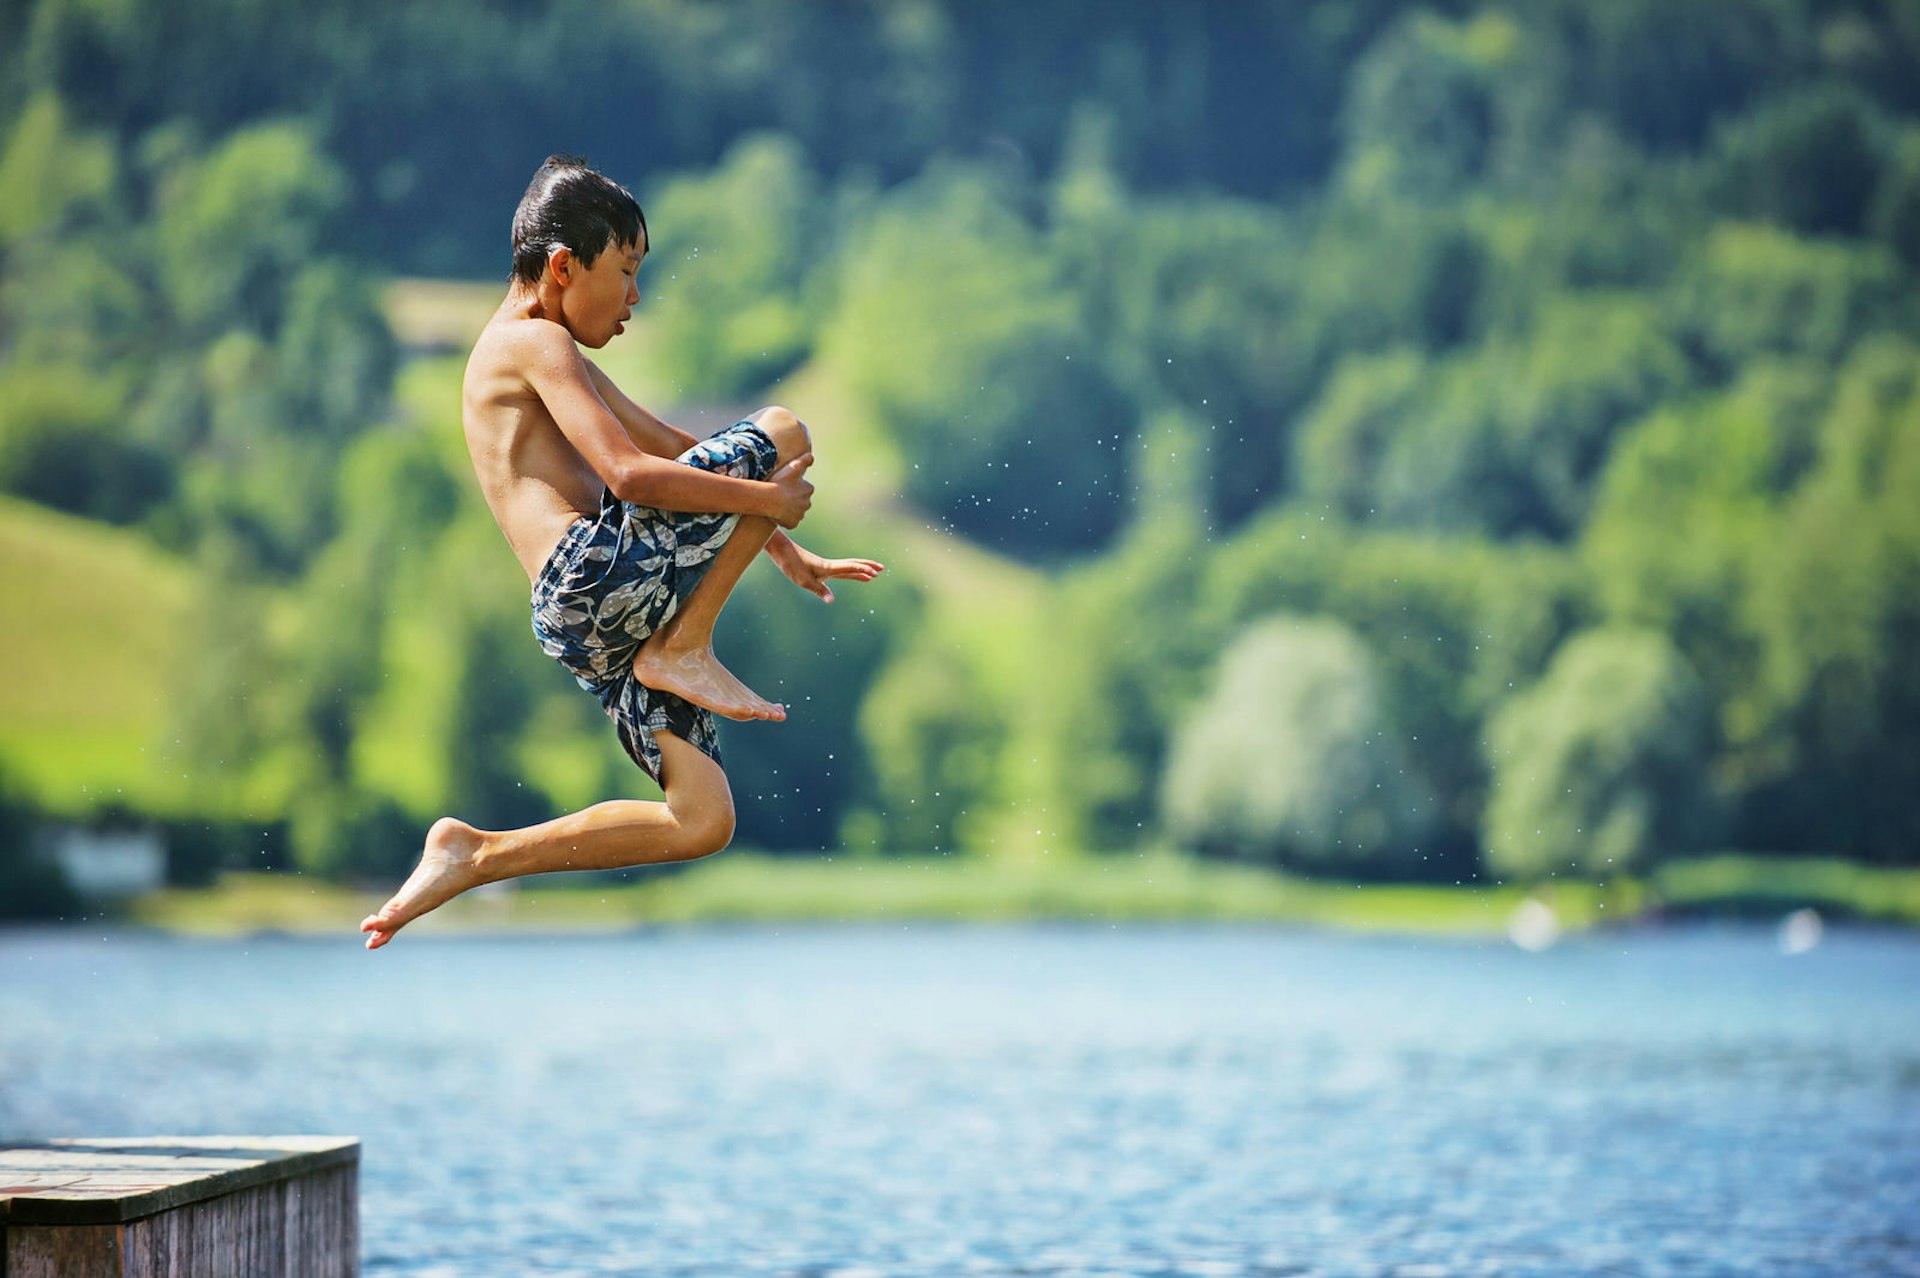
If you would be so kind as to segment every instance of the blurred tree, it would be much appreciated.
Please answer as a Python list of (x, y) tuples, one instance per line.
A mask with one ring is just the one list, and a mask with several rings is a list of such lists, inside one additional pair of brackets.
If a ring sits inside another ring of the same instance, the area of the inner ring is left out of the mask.
[[(1054, 755), (1069, 760), (1073, 786), (1048, 802), (1060, 826), (1084, 830), (1094, 849), (1122, 849), (1136, 846), (1158, 828), (1158, 792), (1172, 726), (1200, 693), (1224, 635), (1194, 613), (1199, 571), (1209, 555), (1194, 505), (1146, 509), (1110, 552), (1071, 571), (1061, 583), (1050, 625), (1060, 650), (1085, 656), (1059, 665), (1048, 678), (1057, 695), (1040, 709), (1051, 714), (1041, 729), (1054, 743)], [(1164, 437), (1164, 427), (1148, 437)]]
[(43, 89), (28, 100), (0, 145), (0, 189), (9, 194), (0, 204), (0, 253), (18, 252), (22, 240), (36, 234), (53, 243), (80, 218), (107, 213), (119, 178), (117, 158), (110, 135), (75, 128), (58, 93)]
[[(1199, 450), (1204, 487), (1194, 495), (1222, 522), (1236, 522), (1283, 492), (1283, 451), (1275, 446), (1315, 370), (1316, 345), (1297, 342), (1296, 260), (1304, 249), (1290, 220), (1251, 203), (1195, 200), (1100, 204), (1098, 164), (1063, 175), (1057, 198), (1079, 189), (1080, 211), (1066, 210), (1049, 238), (1050, 254), (1062, 264), (1066, 285), (1082, 299), (1083, 322), (1127, 396), (1140, 407), (1169, 405), (1192, 427), (1190, 447)], [(1132, 422), (1122, 415), (1115, 426), (1125, 431)]]
[(185, 777), (188, 799), (195, 814), (218, 819), (271, 820), (286, 812), (304, 745), (288, 731), (291, 703), (285, 657), (269, 622), (274, 613), (274, 596), (262, 581), (250, 547), (228, 530), (218, 530), (199, 545), (195, 604), (186, 612), (192, 623), (179, 648), (191, 657), (154, 675), (164, 686), (170, 730), (163, 733), (165, 764)]
[(1579, 548), (1604, 617), (1617, 625), (1654, 630), (1668, 637), (1703, 681), (1719, 717), (1721, 782), (1735, 795), (1758, 783), (1779, 767), (1778, 748), (1755, 696), (1762, 650), (1750, 602), (1772, 588), (1780, 502), (1806, 472), (1813, 455), (1812, 433), (1830, 393), (1829, 379), (1817, 365), (1759, 364), (1723, 395), (1656, 411), (1625, 434), (1610, 460)]
[(1488, 724), (1487, 752), (1493, 775), (1485, 822), (1486, 865), (1492, 873), (1534, 882), (1562, 872), (1601, 880), (1644, 871), (1659, 859), (1709, 846), (1717, 830), (1716, 805), (1709, 778), (1713, 718), (1708, 701), (1687, 662), (1663, 636), (1646, 630), (1587, 631), (1566, 643), (1541, 682), (1513, 697)]
[(1356, 531), (1333, 519), (1289, 510), (1261, 519), (1207, 558), (1189, 626), (1202, 638), (1227, 634), (1272, 611), (1334, 617), (1365, 640), (1410, 764), (1433, 787), (1432, 832), (1409, 871), (1432, 879), (1455, 879), (1475, 871), (1486, 778), (1478, 747), (1487, 717), (1515, 686), (1537, 679), (1558, 642), (1588, 619), (1584, 581), (1569, 556), (1550, 546)]
[(333, 484), (310, 479), (328, 473), (343, 442), (383, 417), (397, 355), (363, 269), (323, 252), (342, 199), (344, 178), (303, 125), (282, 122), (245, 128), (204, 154), (184, 131), (157, 136), (150, 148), (157, 184), (152, 230), (159, 306), (179, 319), (175, 325), (151, 325), (142, 361), (128, 366), (137, 386), (129, 395), (128, 434), (166, 451), (183, 471), (174, 502), (151, 517), (157, 534), (186, 549), (221, 531), (234, 533), (249, 546), (254, 564), (291, 579), (332, 532)]
[(1352, 66), (1340, 124), (1345, 144), (1341, 184), (1360, 203), (1387, 197), (1432, 204), (1450, 199), (1484, 179), (1500, 130), (1497, 80), (1503, 69), (1522, 55), (1522, 31), (1508, 15), (1489, 8), (1467, 22), (1451, 22), (1427, 9), (1411, 9)]
[(1798, 355), (1829, 362), (1840, 360), (1865, 333), (1884, 328), (1914, 329), (1916, 305), (1912, 290), (1891, 255), (1878, 247), (1837, 241), (1809, 242), (1773, 227), (1727, 224), (1715, 228), (1677, 281), (1671, 301), (1685, 341), (1723, 375), (1755, 356)]
[(1885, 161), (1885, 124), (1864, 95), (1829, 81), (1769, 99), (1718, 131), (1711, 164), (1717, 207), (1732, 216), (1763, 219), (1811, 236), (1855, 236), (1862, 231)]
[(103, 226), (45, 231), (20, 240), (6, 257), (0, 284), (0, 347), (5, 363), (29, 371), (51, 366), (94, 369), (90, 378), (123, 390), (139, 385), (168, 343), (152, 324), (153, 297), (145, 279), (142, 233)]
[(242, 326), (266, 338), (278, 332), (288, 283), (316, 259), (327, 221), (342, 208), (346, 177), (321, 149), (310, 127), (294, 121), (251, 125), (234, 133), (203, 159), (183, 164), (165, 176), (157, 208), (156, 241), (160, 278), (172, 313), (201, 335)]
[(1910, 864), (1920, 857), (1920, 819), (1911, 796), (1920, 792), (1920, 670), (1912, 658), (1920, 648), (1920, 505), (1920, 345), (1890, 338), (1864, 344), (1841, 373), (1831, 407), (1820, 424), (1817, 461), (1783, 509), (1762, 575), (1746, 607), (1764, 643), (1752, 713), (1781, 743), (1778, 771), (1752, 794), (1742, 838), (1752, 846), (1825, 847), (1862, 860)]
[(1716, 122), (1733, 115), (1804, 68), (1815, 46), (1806, 25), (1813, 6), (1770, 0), (1709, 0), (1705, 3), (1676, 6), (1660, 0), (1541, 0), (1519, 11), (1563, 50), (1556, 62), (1566, 73), (1560, 89), (1573, 110), (1597, 112), (1630, 140), (1653, 151), (1672, 151), (1697, 147)]
[(1553, 146), (1532, 157), (1531, 182), (1514, 184), (1526, 201), (1501, 206), (1496, 213), (1511, 249), (1498, 257), (1503, 269), (1491, 283), (1485, 308), (1490, 323), (1523, 324), (1531, 308), (1559, 290), (1644, 289), (1666, 283), (1695, 238), (1700, 217), (1701, 183), (1688, 165), (1652, 161), (1595, 115), (1572, 116), (1552, 136)]
[(275, 416), (293, 433), (327, 447), (337, 447), (385, 417), (396, 363), (396, 346), (380, 310), (373, 282), (366, 274), (338, 259), (323, 259), (301, 268), (286, 286), (273, 353)]
[[(318, 803), (331, 804), (340, 788), (353, 779), (353, 745), (370, 702), (389, 671), (383, 649), (389, 634), (381, 622), (395, 606), (402, 581), (395, 571), (395, 556), (410, 544), (419, 553), (430, 552), (455, 512), (452, 482), (422, 431), (368, 432), (356, 440), (339, 467), (337, 486), (343, 529), (311, 561), (287, 603), (297, 622), (286, 642), (288, 704), (292, 720), (284, 730), (307, 747), (312, 763), (308, 786), (319, 792)], [(296, 847), (311, 843), (296, 824)]]
[(184, 474), (182, 520), (195, 544), (220, 531), (231, 532), (245, 543), (254, 566), (286, 581), (295, 578), (310, 555), (326, 544), (331, 531), (332, 484), (300, 482), (306, 476), (325, 476), (333, 460), (327, 443), (287, 428), (279, 403), (275, 362), (270, 345), (249, 330), (232, 328), (206, 347), (199, 369), (206, 416), (199, 421), (193, 464)]
[(988, 792), (1006, 727), (961, 653), (952, 652), (934, 635), (922, 635), (893, 658), (874, 680), (859, 710), (859, 729), (872, 770), (875, 806), (851, 816), (846, 833), (849, 844), (873, 846), (894, 854), (952, 851), (966, 844), (966, 826)]
[(1920, 128), (1908, 126), (1893, 145), (1869, 214), (1870, 227), (1876, 237), (1887, 246), (1910, 272), (1920, 272)]
[(1408, 351), (1345, 362), (1300, 428), (1301, 496), (1351, 517), (1413, 527), (1569, 537), (1585, 519), (1591, 492), (1619, 428), (1691, 383), (1691, 370), (1648, 307), (1634, 298), (1561, 294), (1541, 305), (1524, 335), (1497, 335), (1473, 350), (1432, 367)]
[[(1563, 295), (1542, 306), (1530, 334), (1518, 341), (1498, 339), (1486, 344), (1478, 372), (1494, 406), (1510, 514), (1492, 527), (1495, 532), (1536, 531), (1558, 539), (1572, 535), (1585, 521), (1592, 491), (1620, 428), (1661, 402), (1683, 393), (1693, 382), (1692, 372), (1653, 307), (1633, 297)], [(1404, 486), (1415, 484), (1416, 467), (1401, 477)]]
[(1062, 286), (1037, 234), (1008, 208), (987, 177), (971, 168), (938, 171), (890, 199), (850, 252), (840, 306), (821, 339), (826, 356), (894, 427), (909, 464), (907, 492), (957, 527), (1001, 547), (1053, 558), (1100, 545), (1119, 523), (1122, 468), (1134, 415), (1084, 330), (1079, 300)]
[(1182, 722), (1175, 735), (1161, 789), (1161, 809), (1172, 837), (1205, 851), (1250, 857), (1325, 873), (1374, 877), (1402, 874), (1418, 862), (1420, 844), (1429, 827), (1431, 796), (1425, 783), (1410, 770), (1366, 646), (1352, 631), (1333, 621), (1276, 616), (1248, 628), (1222, 655), (1210, 695)]
[(23, 368), (0, 372), (0, 489), (60, 509), (114, 523), (134, 523), (171, 494), (174, 467), (169, 459), (136, 440), (126, 439), (121, 422), (121, 397), (114, 385), (85, 367), (70, 365)]
[(1287, 339), (1319, 350), (1323, 362), (1340, 353), (1378, 350), (1407, 345), (1438, 353), (1470, 343), (1484, 332), (1483, 295), (1487, 255), (1483, 232), (1469, 217), (1450, 209), (1429, 209), (1405, 202), (1338, 199), (1319, 209), (1310, 237), (1299, 252), (1303, 266), (1298, 305)]
[(1328, 509), (1351, 521), (1364, 521), (1379, 514), (1382, 476), (1389, 456), (1406, 436), (1409, 426), (1432, 410), (1436, 382), (1432, 368), (1419, 351), (1401, 349), (1378, 354), (1349, 356), (1339, 363), (1297, 430), (1295, 467), (1301, 498), (1311, 506)]
[(314, 783), (298, 788), (290, 800), (288, 811), (289, 841), (293, 864), (300, 871), (338, 881), (377, 883), (385, 888), (410, 871), (420, 854), (426, 830), (387, 796), (355, 787)]
[(647, 267), (655, 297), (647, 304), (662, 371), (687, 398), (728, 398), (750, 395), (789, 370), (805, 355), (819, 320), (803, 307), (803, 283), (832, 248), (826, 203), (798, 145), (785, 135), (760, 135), (739, 141), (707, 176), (675, 178), (650, 202), (649, 229), (659, 254)]

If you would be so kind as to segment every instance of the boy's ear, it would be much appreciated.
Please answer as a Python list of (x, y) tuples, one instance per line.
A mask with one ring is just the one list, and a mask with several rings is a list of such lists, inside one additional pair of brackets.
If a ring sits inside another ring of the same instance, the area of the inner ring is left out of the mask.
[(576, 264), (576, 260), (570, 249), (564, 246), (557, 246), (550, 250), (547, 260), (548, 269), (558, 283), (564, 285), (570, 283), (572, 272)]

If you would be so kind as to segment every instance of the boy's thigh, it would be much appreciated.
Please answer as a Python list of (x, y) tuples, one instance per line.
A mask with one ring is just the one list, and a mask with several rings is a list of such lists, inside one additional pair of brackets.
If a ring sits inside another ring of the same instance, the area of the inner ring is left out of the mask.
[(597, 689), (603, 707), (614, 727), (617, 739), (628, 757), (665, 790), (669, 776), (663, 742), (673, 740), (704, 757), (715, 770), (722, 766), (716, 719), (711, 712), (672, 694), (640, 684), (629, 669)]
[(661, 761), (660, 783), (676, 805), (687, 803), (714, 810), (731, 810), (732, 802), (729, 784), (721, 762), (698, 746), (671, 731), (662, 731), (654, 734)]
[(587, 687), (597, 687), (629, 666), (640, 644), (660, 624), (670, 603), (667, 595), (676, 547), (649, 541), (643, 531), (604, 517), (597, 524), (577, 523), (536, 581), (532, 594), (532, 628), (541, 647)]

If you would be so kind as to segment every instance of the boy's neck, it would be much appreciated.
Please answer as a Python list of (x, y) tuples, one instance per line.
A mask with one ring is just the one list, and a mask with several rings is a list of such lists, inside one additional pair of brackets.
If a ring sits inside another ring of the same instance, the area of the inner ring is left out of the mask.
[(510, 284), (504, 306), (530, 318), (558, 318), (561, 312), (558, 302), (557, 290), (550, 290), (542, 284), (530, 284), (515, 278)]

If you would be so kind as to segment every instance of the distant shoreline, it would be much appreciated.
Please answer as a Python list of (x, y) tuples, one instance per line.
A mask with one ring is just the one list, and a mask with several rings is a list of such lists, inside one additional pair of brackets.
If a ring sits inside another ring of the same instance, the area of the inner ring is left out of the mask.
[[(1603, 884), (1561, 879), (1534, 886), (1350, 884), (1295, 878), (1257, 867), (1204, 861), (1168, 852), (1009, 864), (964, 857), (912, 861), (843, 856), (781, 857), (734, 851), (681, 870), (525, 881), (469, 893), (409, 928), (418, 935), (603, 933), (692, 924), (896, 923), (1291, 924), (1365, 933), (1551, 943), (1558, 935), (1674, 917), (1714, 916), (1777, 920), (1804, 909), (1826, 918), (1920, 927), (1920, 870), (1865, 867), (1842, 862), (1727, 855), (1669, 864), (1644, 879)], [(208, 888), (162, 889), (85, 921), (126, 923), (183, 935), (236, 936), (265, 933), (353, 938), (359, 919), (385, 899), (380, 891), (348, 888), (296, 874), (233, 873)]]

